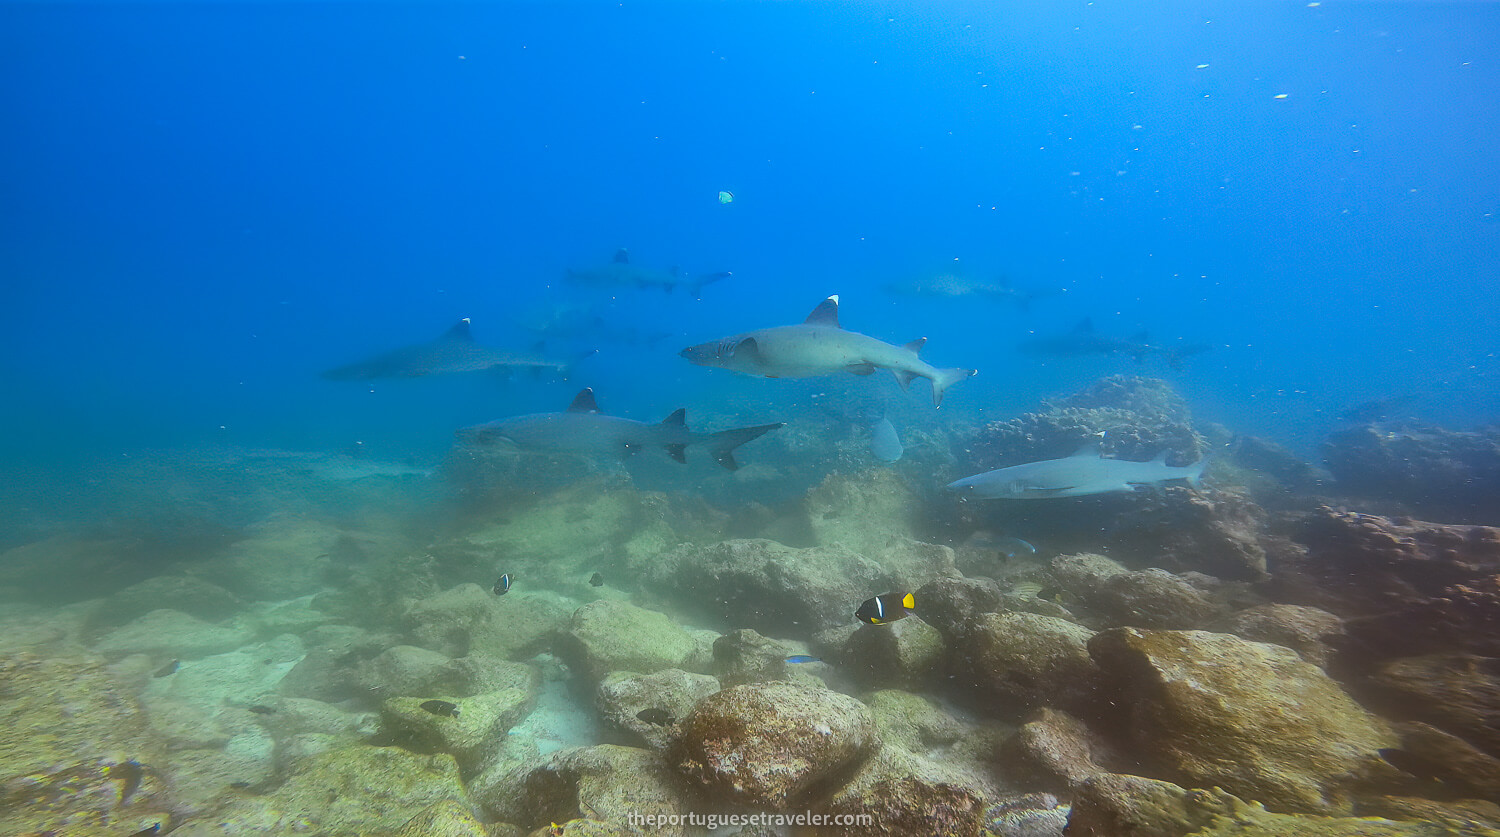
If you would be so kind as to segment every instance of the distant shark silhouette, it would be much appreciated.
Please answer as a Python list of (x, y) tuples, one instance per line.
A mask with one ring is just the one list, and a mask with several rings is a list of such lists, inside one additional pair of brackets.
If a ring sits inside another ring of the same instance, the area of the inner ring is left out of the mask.
[(1139, 362), (1152, 355), (1163, 357), (1172, 369), (1180, 369), (1184, 358), (1210, 350), (1213, 346), (1206, 344), (1186, 344), (1179, 346), (1169, 346), (1151, 343), (1147, 332), (1143, 331), (1129, 338), (1120, 338), (1097, 334), (1090, 318), (1084, 318), (1067, 334), (1035, 338), (1021, 343), (1019, 349), (1024, 353), (1036, 356), (1067, 357), (1128, 355)]
[(493, 446), (520, 453), (623, 457), (644, 449), (662, 449), (677, 462), (686, 463), (685, 449), (691, 445), (706, 445), (717, 463), (730, 471), (739, 468), (733, 454), (734, 449), (784, 425), (780, 423), (731, 429), (713, 433), (695, 433), (686, 428), (685, 409), (678, 408), (662, 422), (654, 424), (601, 414), (591, 389), (587, 388), (578, 393), (567, 411), (516, 416), (458, 430), (455, 435), (461, 441), (476, 445)]
[(957, 272), (950, 272), (901, 282), (885, 283), (881, 289), (893, 295), (947, 299), (984, 299), (1012, 304), (1023, 310), (1028, 310), (1032, 302), (1051, 294), (1049, 292), (1019, 288), (1003, 278), (992, 283), (970, 279)]
[(623, 286), (645, 289), (660, 289), (669, 293), (679, 286), (684, 286), (694, 298), (699, 298), (703, 287), (711, 283), (729, 278), (732, 274), (726, 271), (691, 277), (681, 275), (676, 267), (669, 271), (638, 267), (630, 262), (628, 251), (623, 248), (617, 251), (611, 263), (597, 269), (578, 271), (568, 270), (568, 278), (579, 283), (600, 286), (609, 288)]
[(570, 363), (501, 350), (476, 343), (472, 338), (469, 318), (461, 320), (436, 340), (402, 347), (359, 362), (322, 372), (322, 377), (329, 380), (364, 380), (419, 377), (433, 375), (494, 370), (529, 370), (555, 373), (566, 378), (570, 370)]
[(990, 471), (950, 483), (946, 489), (976, 499), (1041, 499), (1133, 491), (1140, 486), (1181, 479), (1196, 487), (1207, 463), (1206, 458), (1186, 467), (1167, 466), (1165, 451), (1151, 461), (1139, 462), (1102, 458), (1098, 446), (1090, 445), (1067, 457), (1028, 463)]
[(838, 295), (827, 298), (814, 309), (802, 324), (760, 329), (685, 348), (679, 354), (695, 364), (728, 369), (746, 374), (775, 378), (803, 378), (847, 372), (858, 375), (872, 375), (877, 368), (889, 369), (904, 389), (917, 376), (932, 381), (934, 404), (940, 406), (946, 389), (953, 384), (975, 374), (976, 370), (959, 368), (939, 369), (921, 360), (918, 355), (927, 338), (920, 338), (900, 347), (862, 334), (842, 329), (838, 321)]

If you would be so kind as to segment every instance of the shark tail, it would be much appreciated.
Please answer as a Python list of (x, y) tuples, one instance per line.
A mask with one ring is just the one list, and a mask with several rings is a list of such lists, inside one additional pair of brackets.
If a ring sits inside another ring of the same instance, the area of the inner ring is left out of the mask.
[(731, 471), (737, 470), (739, 466), (733, 455), (734, 449), (771, 431), (781, 428), (785, 423), (780, 422), (771, 424), (725, 430), (710, 434), (710, 450), (715, 460), (723, 467)]
[(1187, 467), (1187, 472), (1185, 478), (1189, 485), (1196, 488), (1202, 486), (1202, 476), (1209, 462), (1209, 457), (1204, 456), (1195, 463)]
[(937, 375), (932, 378), (933, 399), (935, 407), (940, 407), (947, 388), (960, 381), (977, 374), (977, 370), (959, 368), (937, 369)]
[(718, 272), (700, 275), (691, 279), (687, 283), (687, 288), (692, 297), (696, 299), (700, 298), (702, 288), (707, 285), (715, 282), (730, 278), (733, 274), (729, 271)]

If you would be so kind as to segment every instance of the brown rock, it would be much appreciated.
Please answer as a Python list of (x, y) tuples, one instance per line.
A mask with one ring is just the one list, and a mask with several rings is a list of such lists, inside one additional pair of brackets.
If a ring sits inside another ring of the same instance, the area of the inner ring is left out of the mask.
[(870, 709), (855, 699), (829, 690), (784, 683), (764, 683), (732, 687), (705, 698), (681, 725), (680, 737), (668, 757), (681, 773), (693, 780), (715, 798), (787, 811), (821, 786), (846, 777), (869, 757), (879, 743)]
[(1390, 714), (1403, 718), (1422, 721), (1464, 739), (1493, 756), (1500, 756), (1500, 659), (1467, 655), (1432, 655), (1395, 660), (1385, 665), (1370, 680), (1371, 686), (1377, 690)]

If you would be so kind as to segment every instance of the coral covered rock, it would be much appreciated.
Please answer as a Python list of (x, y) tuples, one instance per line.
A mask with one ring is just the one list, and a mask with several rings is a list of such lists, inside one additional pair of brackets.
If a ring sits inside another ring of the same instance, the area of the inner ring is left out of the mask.
[(785, 810), (802, 803), (808, 795), (854, 772), (879, 744), (871, 711), (857, 700), (830, 690), (783, 683), (765, 683), (731, 687), (703, 700), (681, 725), (681, 735), (669, 757), (677, 769), (714, 797), (739, 803)]
[(1340, 813), (1351, 811), (1350, 786), (1386, 769), (1378, 750), (1395, 745), (1395, 735), (1382, 723), (1356, 704), (1323, 672), (1288, 649), (1201, 631), (1145, 631), (1118, 627), (1092, 638), (1088, 649), (1104, 671), (1119, 711), (1120, 732), (1147, 764), (1188, 786), (1221, 787), (1232, 794), (1286, 811)]

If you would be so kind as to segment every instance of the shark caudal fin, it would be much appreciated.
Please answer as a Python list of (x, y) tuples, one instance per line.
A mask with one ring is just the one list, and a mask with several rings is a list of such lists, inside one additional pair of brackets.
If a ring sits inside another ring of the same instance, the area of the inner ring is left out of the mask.
[(785, 422), (764, 425), (731, 429), (710, 434), (710, 450), (715, 460), (723, 467), (732, 471), (739, 468), (733, 454), (734, 449), (771, 431), (783, 427)]
[(1189, 485), (1196, 488), (1202, 486), (1202, 476), (1209, 462), (1209, 458), (1205, 455), (1197, 462), (1192, 465), (1185, 467), (1187, 472), (1184, 476)]
[(702, 289), (706, 285), (732, 277), (732, 272), (728, 271), (721, 271), (697, 276), (693, 278), (686, 283), (687, 290), (694, 299), (700, 298)]
[(977, 374), (977, 370), (957, 368), (939, 369), (938, 374), (932, 378), (933, 400), (935, 407), (940, 407), (947, 388), (960, 381)]

